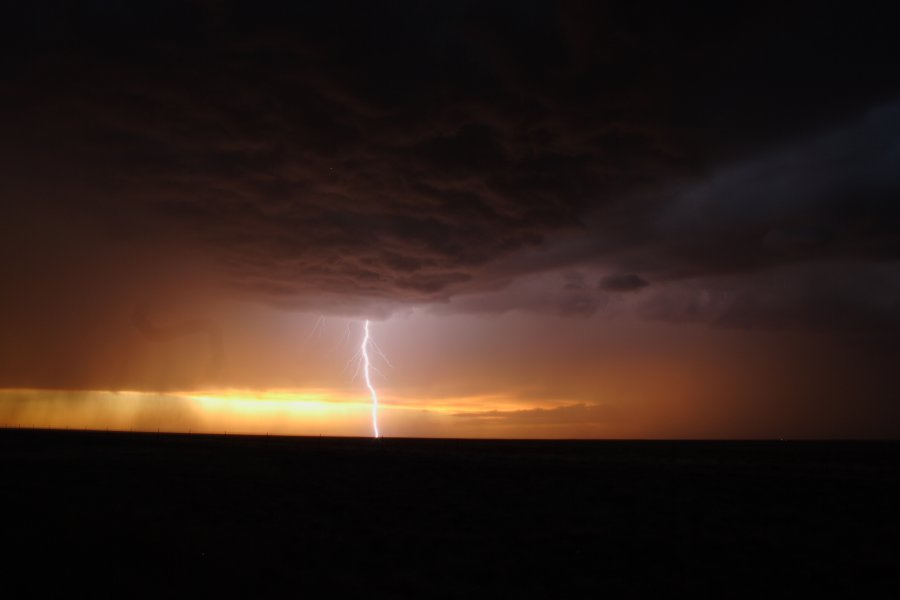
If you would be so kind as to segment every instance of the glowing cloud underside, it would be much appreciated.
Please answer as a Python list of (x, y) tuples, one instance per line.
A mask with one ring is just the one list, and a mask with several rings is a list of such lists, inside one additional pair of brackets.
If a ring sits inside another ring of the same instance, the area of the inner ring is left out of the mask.
[(372, 399), (372, 416), (373, 434), (375, 438), (381, 437), (378, 426), (378, 397), (377, 392), (371, 381), (370, 372), (370, 360), (368, 352), (368, 348), (370, 339), (369, 320), (365, 320), (364, 331), (365, 332), (361, 346), (361, 354), (363, 361), (364, 378)]

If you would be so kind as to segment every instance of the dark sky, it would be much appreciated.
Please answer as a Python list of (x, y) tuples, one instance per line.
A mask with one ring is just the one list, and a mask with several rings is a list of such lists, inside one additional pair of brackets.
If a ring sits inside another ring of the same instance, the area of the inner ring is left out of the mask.
[[(629, 410), (639, 397), (662, 407), (665, 389), (651, 393), (620, 382), (646, 380), (662, 364), (692, 380), (682, 393), (687, 424), (674, 435), (899, 435), (900, 405), (894, 371), (900, 345), (900, 50), (894, 15), (864, 3), (815, 3), (483, 2), (25, 2), (3, 8), (0, 95), (0, 278), (0, 387), (58, 389), (339, 388), (344, 357), (315, 351), (291, 371), (292, 344), (306, 343), (296, 320), (377, 318), (398, 365), (385, 388), (427, 410), (431, 396), (480, 397), (502, 394), (508, 405), (481, 404), (481, 418), (591, 423)], [(409, 328), (434, 334), (404, 355)], [(638, 418), (624, 436), (650, 432), (657, 417)], [(467, 341), (444, 349), (447, 334)]]

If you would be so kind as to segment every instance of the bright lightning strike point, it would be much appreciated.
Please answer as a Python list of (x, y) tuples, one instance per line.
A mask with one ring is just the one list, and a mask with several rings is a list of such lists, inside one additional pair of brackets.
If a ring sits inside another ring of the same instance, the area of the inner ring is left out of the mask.
[(363, 361), (364, 373), (364, 377), (372, 399), (372, 420), (374, 437), (379, 439), (380, 435), (378, 425), (378, 396), (376, 390), (371, 382), (370, 373), (370, 361), (368, 352), (368, 348), (370, 339), (369, 320), (366, 320), (364, 327), (365, 334), (361, 346), (361, 354)]

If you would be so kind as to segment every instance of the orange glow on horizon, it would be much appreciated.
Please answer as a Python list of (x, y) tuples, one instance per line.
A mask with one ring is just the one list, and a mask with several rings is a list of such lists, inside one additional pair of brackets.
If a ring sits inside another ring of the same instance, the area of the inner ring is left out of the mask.
[[(138, 391), (7, 389), (0, 391), (0, 425), (7, 427), (100, 430), (292, 435), (369, 436), (371, 405), (366, 397), (337, 390), (243, 390), (237, 389), (154, 392)], [(498, 394), (437, 399), (424, 401), (385, 394), (382, 406), (385, 436), (402, 437), (569, 437), (542, 427), (530, 428), (503, 426), (503, 415), (531, 409), (548, 409), (561, 406), (545, 401), (524, 402), (520, 398)]]

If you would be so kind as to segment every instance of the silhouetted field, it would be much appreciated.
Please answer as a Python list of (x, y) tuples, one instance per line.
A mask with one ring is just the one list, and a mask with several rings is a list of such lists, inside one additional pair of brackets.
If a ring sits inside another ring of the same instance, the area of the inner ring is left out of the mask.
[(351, 593), (355, 596), (562, 595), (587, 592), (641, 595), (682, 591), (765, 596), (815, 591), (884, 592), (900, 589), (900, 444), (849, 442), (586, 442), (293, 438), (2, 430), (0, 436), (0, 487), (5, 555), (2, 584), (41, 594), (52, 588), (74, 591), (86, 587), (105, 595), (231, 595)]

